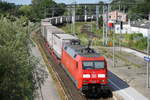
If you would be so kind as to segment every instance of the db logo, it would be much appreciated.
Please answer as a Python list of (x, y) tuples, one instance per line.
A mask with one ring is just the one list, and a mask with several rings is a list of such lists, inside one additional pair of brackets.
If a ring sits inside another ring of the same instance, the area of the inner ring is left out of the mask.
[(92, 74), (92, 78), (96, 78), (96, 74)]

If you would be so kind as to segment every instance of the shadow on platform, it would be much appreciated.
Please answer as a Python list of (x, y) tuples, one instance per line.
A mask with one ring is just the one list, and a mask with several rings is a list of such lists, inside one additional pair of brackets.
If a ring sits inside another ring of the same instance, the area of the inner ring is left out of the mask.
[(108, 74), (109, 81), (109, 85), (112, 90), (112, 91), (116, 91), (124, 89), (129, 87), (130, 86), (126, 83), (128, 82), (126, 82), (121, 79), (116, 75), (113, 73), (109, 71)]

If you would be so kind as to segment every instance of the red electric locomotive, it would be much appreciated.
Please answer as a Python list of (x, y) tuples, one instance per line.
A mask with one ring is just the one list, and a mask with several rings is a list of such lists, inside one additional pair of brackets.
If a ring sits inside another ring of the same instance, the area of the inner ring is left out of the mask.
[(80, 45), (80, 42), (74, 41), (71, 42), (71, 43), (64, 46), (62, 51), (62, 55), (61, 62), (65, 69), (69, 74), (69, 75), (72, 79), (76, 85), (77, 88), (81, 90), (85, 94), (90, 91), (91, 92), (97, 93), (101, 92), (101, 90), (105, 89), (105, 87), (107, 88), (108, 81), (107, 72), (107, 65), (106, 61), (104, 57), (98, 53), (96, 53), (93, 49), (89, 48), (89, 46), (87, 47)]
[(90, 45), (90, 41), (88, 47), (81, 45), (79, 39), (75, 36), (73, 36), (69, 34), (65, 34), (62, 30), (56, 29), (57, 28), (51, 25), (46, 22), (42, 22), (42, 28), (41, 26), (42, 31), (42, 35), (45, 39), (47, 42), (49, 48), (47, 49), (51, 48), (50, 50), (57, 56), (55, 57), (59, 59), (57, 60), (61, 60), (61, 63), (66, 71), (70, 77), (74, 82), (77, 88), (82, 91), (82, 93), (86, 95), (86, 96), (93, 95), (93, 94), (96, 96), (102, 93), (102, 94), (105, 93), (111, 94), (111, 90), (110, 92), (108, 91), (107, 93), (107, 90), (110, 90), (108, 86), (108, 78), (107, 74), (108, 74), (107, 68), (107, 64), (105, 58), (94, 50), (89, 47)]

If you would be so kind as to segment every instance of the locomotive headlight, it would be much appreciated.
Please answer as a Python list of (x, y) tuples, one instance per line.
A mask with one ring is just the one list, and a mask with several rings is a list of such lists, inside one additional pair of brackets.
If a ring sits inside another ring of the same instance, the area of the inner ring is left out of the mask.
[(90, 78), (90, 74), (83, 74), (83, 78)]
[(104, 74), (98, 74), (98, 78), (105, 78), (106, 75)]

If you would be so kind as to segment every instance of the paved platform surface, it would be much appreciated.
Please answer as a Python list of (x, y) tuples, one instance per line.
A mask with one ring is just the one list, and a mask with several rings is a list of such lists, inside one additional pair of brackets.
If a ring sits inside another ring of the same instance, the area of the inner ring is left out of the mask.
[[(144, 58), (145, 54), (139, 52), (131, 49), (126, 48), (122, 48), (122, 52), (127, 53), (131, 56), (133, 56), (132, 58), (133, 60), (136, 55), (136, 60), (138, 57), (140, 61), (142, 59), (142, 62), (145, 63), (143, 66), (139, 67), (139, 68), (129, 64), (126, 67), (126, 64), (122, 65), (118, 65), (114, 68), (112, 67), (113, 61), (112, 63), (112, 58), (107, 58), (108, 63), (108, 67), (111, 72), (109, 72), (110, 82), (110, 83), (117, 93), (122, 96), (125, 100), (150, 100), (150, 88), (147, 88), (146, 85), (146, 69), (147, 71), (145, 64), (146, 66), (146, 63), (142, 58)], [(116, 50), (118, 49), (116, 48), (115, 48)]]
[(48, 76), (47, 75), (46, 81), (45, 79), (43, 86), (42, 84), (41, 89), (38, 90), (39, 95), (33, 100), (61, 100), (61, 99), (57, 90), (55, 83), (52, 78), (48, 71), (48, 70), (44, 62), (40, 53), (40, 52), (37, 47), (33, 47), (32, 50), (33, 55), (39, 59), (40, 63), (45, 71), (46, 71)]
[(129, 85), (128, 84), (128, 83), (124, 81), (115, 75), (114, 73), (110, 72), (109, 73), (109, 84), (111, 88), (112, 86), (113, 92), (114, 92), (119, 96), (120, 96), (125, 100), (149, 100), (149, 99), (135, 89)]
[[(139, 52), (129, 48), (121, 47), (121, 50), (132, 54), (142, 58), (144, 59), (144, 56), (148, 56), (146, 54)], [(118, 49), (119, 49), (119, 48), (118, 47)]]

